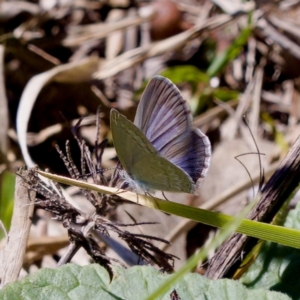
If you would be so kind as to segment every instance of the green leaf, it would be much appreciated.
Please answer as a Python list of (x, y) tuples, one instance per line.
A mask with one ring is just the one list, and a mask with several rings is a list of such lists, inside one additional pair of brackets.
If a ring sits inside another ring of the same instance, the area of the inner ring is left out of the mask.
[[(300, 299), (300, 290), (299, 286), (300, 278), (300, 250), (268, 242), (264, 244), (258, 257), (248, 270), (246, 274), (243, 275), (240, 281), (251, 288), (264, 288), (282, 292), (287, 294), (294, 299)], [(292, 227), (296, 229), (300, 229), (300, 204), (299, 202), (295, 210), (289, 212), (284, 226), (288, 227)]]
[[(14, 200), (15, 175), (12, 173), (8, 172), (4, 172), (1, 177), (0, 198), (0, 219), (3, 223), (7, 231), (9, 231), (12, 216)], [(4, 233), (0, 231), (0, 240), (4, 235)]]
[(27, 277), (20, 281), (16, 282), (4, 287), (4, 289), (0, 291), (0, 298), (3, 299), (51, 299), (55, 300), (74, 299), (95, 299), (118, 299), (110, 296), (106, 289), (110, 281), (109, 275), (106, 270), (98, 265), (90, 265), (83, 268), (75, 265), (70, 264), (57, 269), (44, 269), (37, 272), (32, 275)]
[(185, 65), (183, 66), (179, 66), (171, 67), (162, 72), (161, 75), (166, 77), (170, 79), (173, 83), (178, 84), (185, 82), (189, 82), (192, 87), (193, 91), (193, 96), (191, 100), (190, 98), (189, 104), (193, 113), (203, 111), (206, 106), (211, 103), (213, 90), (209, 85), (210, 78), (203, 72), (194, 66), (190, 65)]
[(230, 90), (226, 88), (215, 88), (213, 92), (213, 97), (214, 97), (222, 101), (227, 101), (231, 100), (238, 99), (238, 98), (240, 94), (239, 92), (234, 90)]
[[(194, 94), (197, 91), (199, 83), (202, 83), (204, 87), (208, 86), (209, 84), (209, 80), (210, 78), (203, 72), (196, 67), (192, 65), (184, 65), (180, 66), (176, 66), (168, 68), (159, 74), (171, 80), (174, 84), (180, 84), (183, 82), (187, 82), (191, 85)], [(144, 82), (144, 83), (140, 89), (135, 93), (135, 97), (140, 98), (148, 82)]]
[(252, 29), (251, 26), (249, 26), (242, 30), (242, 31), (239, 37), (234, 41), (232, 43), (228, 48), (214, 59), (211, 64), (207, 71), (207, 76), (212, 77), (219, 73), (227, 64), (233, 60), (243, 51), (243, 47), (246, 45), (248, 40), (252, 33)]
[[(52, 269), (43, 269), (28, 277), (4, 287), (0, 292), (0, 299), (28, 299), (32, 300), (39, 299), (53, 299), (57, 300), (82, 299), (106, 299), (104, 300), (118, 299), (139, 300), (144, 299), (154, 290), (170, 277), (170, 275), (163, 274), (151, 267), (139, 266), (126, 269), (114, 267), (114, 279), (110, 282), (108, 272), (100, 266), (95, 264), (83, 267), (70, 264), (62, 267), (56, 270)], [(255, 290), (250, 290), (238, 282), (229, 279), (215, 280), (210, 280), (198, 274), (186, 274), (181, 281), (177, 282), (164, 296), (158, 299), (170, 300), (170, 294), (175, 288), (180, 298), (186, 300), (203, 299), (219, 300), (261, 299), (285, 300), (291, 299), (282, 294), (261, 289)]]
[(265, 112), (262, 112), (261, 114), (261, 118), (270, 128), (275, 140), (275, 143), (281, 147), (283, 151), (288, 152), (289, 148), (289, 145), (283, 133), (277, 130), (277, 126), (275, 121), (271, 115)]
[(197, 84), (200, 82), (209, 84), (209, 78), (204, 72), (200, 71), (197, 67), (190, 65), (184, 65), (182, 66), (178, 66), (170, 67), (161, 73), (161, 75), (170, 79), (174, 84), (178, 84), (184, 82), (189, 82), (193, 84)]

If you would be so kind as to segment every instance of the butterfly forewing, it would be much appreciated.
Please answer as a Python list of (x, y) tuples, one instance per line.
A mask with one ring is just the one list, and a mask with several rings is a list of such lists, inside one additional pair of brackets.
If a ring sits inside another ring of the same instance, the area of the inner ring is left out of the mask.
[(164, 156), (167, 154), (169, 148), (173, 147), (176, 140), (182, 138), (182, 134), (185, 133), (187, 126), (189, 126), (189, 110), (187, 111), (185, 106), (183, 106), (184, 101), (176, 87), (169, 81), (167, 79), (160, 76), (155, 76), (148, 84), (142, 97), (137, 110), (134, 124), (142, 131), (157, 150)]
[(120, 161), (123, 167), (128, 174), (131, 175), (132, 166), (137, 162), (135, 161), (143, 160), (145, 156), (150, 155), (157, 152), (151, 144), (144, 135), (138, 136), (135, 132), (135, 126), (124, 116), (114, 109), (112, 109), (110, 113), (110, 117), (112, 134), (115, 148), (117, 152)]
[(152, 189), (169, 191), (190, 193), (194, 191), (194, 186), (190, 177), (182, 170), (158, 154), (154, 147), (137, 127), (125, 117), (117, 112), (116, 110), (112, 109), (111, 112), (111, 127), (114, 143), (118, 157), (123, 167), (130, 177), (144, 187), (148, 189)]
[(175, 85), (167, 79), (161, 76), (156, 76), (151, 79), (146, 88), (138, 107), (134, 123), (145, 135), (154, 147), (161, 155), (186, 172), (193, 180), (199, 186), (206, 174), (209, 166), (211, 153), (210, 143), (208, 138), (198, 129), (192, 129), (192, 116), (188, 105)]

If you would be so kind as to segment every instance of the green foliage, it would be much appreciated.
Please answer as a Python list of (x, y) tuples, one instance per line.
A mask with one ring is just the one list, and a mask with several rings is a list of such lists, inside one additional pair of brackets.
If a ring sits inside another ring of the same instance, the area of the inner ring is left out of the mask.
[(213, 97), (218, 99), (222, 101), (227, 101), (235, 99), (238, 99), (240, 93), (234, 90), (230, 90), (225, 88), (215, 88), (213, 92)]
[(233, 60), (243, 51), (243, 47), (247, 44), (248, 40), (252, 33), (252, 29), (250, 26), (244, 29), (243, 29), (239, 36), (232, 43), (228, 48), (214, 59), (207, 71), (207, 76), (212, 77), (218, 74), (226, 66)]
[[(8, 172), (4, 172), (1, 177), (0, 200), (0, 219), (3, 223), (7, 231), (9, 230), (12, 216), (14, 200), (15, 175), (12, 173)], [(3, 238), (4, 234), (1, 230), (0, 233), (0, 239)]]
[[(175, 289), (181, 299), (281, 299), (300, 299), (299, 283), (300, 250), (274, 244), (266, 243), (254, 264), (249, 269), (239, 282), (227, 279), (217, 280), (210, 280), (198, 274), (183, 274), (178, 277), (178, 281), (172, 281), (173, 275), (163, 274), (151, 267), (139, 266), (126, 269), (115, 267), (113, 269), (114, 276), (111, 282), (107, 271), (98, 265), (91, 265), (84, 267), (73, 265), (66, 265), (57, 270), (49, 269), (44, 269), (19, 281), (5, 287), (0, 293), (0, 299), (84, 299), (128, 299), (132, 300), (139, 299), (170, 299), (170, 293)], [(285, 226), (293, 228), (296, 233), (300, 228), (300, 203), (296, 208), (287, 215)], [(164, 296), (150, 297), (157, 291), (164, 291), (165, 286), (167, 292), (160, 292)], [(163, 201), (160, 205), (169, 205), (167, 201)], [(276, 227), (278, 233), (281, 227)]]
[(289, 145), (285, 138), (284, 134), (281, 132), (277, 130), (276, 122), (275, 121), (270, 114), (266, 113), (267, 112), (262, 112), (261, 114), (261, 118), (264, 123), (265, 121), (265, 125), (269, 126), (269, 129), (273, 135), (275, 142), (275, 143), (281, 147), (283, 151), (287, 152), (289, 149)]
[[(300, 290), (299, 286), (300, 276), (300, 250), (268, 242), (264, 244), (260, 253), (255, 261), (251, 266), (246, 274), (241, 278), (241, 282), (248, 286), (250, 288), (261, 288), (268, 289), (285, 293), (294, 299), (300, 299)], [(298, 203), (296, 209), (290, 212), (287, 217), (284, 227), (291, 227), (300, 230), (300, 203)]]
[(194, 96), (189, 103), (191, 106), (193, 112), (200, 112), (205, 110), (212, 102), (212, 100), (216, 98), (222, 101), (226, 101), (238, 98), (239, 94), (238, 92), (233, 90), (229, 90), (226, 88), (218, 87), (220, 88), (212, 88), (209, 83), (210, 77), (205, 73), (200, 70), (194, 66), (188, 65), (181, 66), (171, 67), (162, 72), (161, 75), (166, 77), (176, 84), (179, 84), (183, 82), (188, 82), (192, 87)]
[[(145, 299), (148, 295), (165, 281), (171, 275), (165, 275), (151, 267), (133, 267), (129, 269), (114, 268), (114, 279), (110, 282), (108, 273), (105, 269), (96, 264), (83, 267), (70, 264), (64, 266), (57, 270), (51, 269), (43, 269), (32, 275), (25, 278), (6, 287), (0, 291), (0, 299), (29, 299), (33, 300), (38, 299), (53, 299), (57, 300), (76, 299), (103, 299), (108, 300), (119, 299), (138, 300)], [(286, 300), (290, 298), (282, 294), (261, 289), (255, 290), (249, 290), (241, 284), (235, 281), (226, 279), (218, 280), (210, 280), (198, 274), (186, 274), (181, 281), (177, 283), (160, 299), (169, 300), (171, 292), (175, 289), (181, 299), (188, 300), (196, 299), (229, 300), (251, 299), (255, 300), (260, 299)]]
[[(139, 195), (138, 200), (135, 193), (123, 191), (121, 194), (119, 189), (107, 188), (109, 187), (89, 183), (45, 172), (39, 170), (38, 173), (43, 176), (61, 183), (71, 185), (98, 192), (111, 194), (116, 193), (122, 198), (151, 208), (158, 209), (164, 212), (186, 218), (215, 227), (222, 228), (227, 224), (234, 219), (234, 217), (227, 215), (181, 204), (175, 202), (162, 200), (153, 196)], [(300, 231), (296, 229), (277, 226), (271, 224), (253, 221), (248, 219), (244, 219), (236, 230), (236, 232), (244, 234), (260, 239), (274, 242), (300, 249)]]
[(208, 84), (209, 82), (209, 78), (204, 72), (200, 71), (197, 67), (190, 65), (182, 65), (184, 66), (179, 66), (171, 67), (162, 72), (161, 75), (168, 78), (169, 79), (175, 84), (179, 84), (183, 82), (188, 82), (192, 84), (201, 82), (204, 83)]

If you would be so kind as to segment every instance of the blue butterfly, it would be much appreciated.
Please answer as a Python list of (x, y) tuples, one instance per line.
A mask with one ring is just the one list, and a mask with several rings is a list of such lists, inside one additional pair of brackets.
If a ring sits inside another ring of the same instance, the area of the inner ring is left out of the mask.
[(192, 127), (192, 115), (188, 105), (175, 85), (167, 79), (161, 76), (155, 76), (149, 82), (143, 94), (137, 109), (134, 124), (116, 110), (112, 109), (110, 114), (111, 122), (111, 127), (114, 144), (118, 157), (122, 166), (127, 173), (126, 177), (143, 190), (157, 190), (174, 192), (197, 193), (202, 181), (206, 174), (209, 167), (211, 154), (211, 147), (208, 137), (198, 129)]

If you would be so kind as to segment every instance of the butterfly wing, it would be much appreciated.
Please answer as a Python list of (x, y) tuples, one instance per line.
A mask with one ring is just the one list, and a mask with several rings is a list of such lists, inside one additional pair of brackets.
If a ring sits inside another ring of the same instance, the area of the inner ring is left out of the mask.
[(192, 116), (188, 105), (175, 85), (167, 79), (161, 76), (155, 76), (149, 82), (142, 97), (138, 107), (134, 123), (145, 135), (157, 151), (161, 155), (186, 172), (193, 180), (199, 186), (206, 174), (210, 163), (211, 149), (209, 139), (198, 129), (192, 128)]
[(156, 150), (141, 131), (130, 121), (124, 116), (114, 109), (112, 109), (110, 114), (111, 122), (111, 128), (113, 137), (114, 145), (116, 149), (118, 157), (124, 169), (130, 177), (145, 188), (166, 191), (191, 193), (194, 189), (194, 185), (189, 176), (178, 167), (159, 155)]

